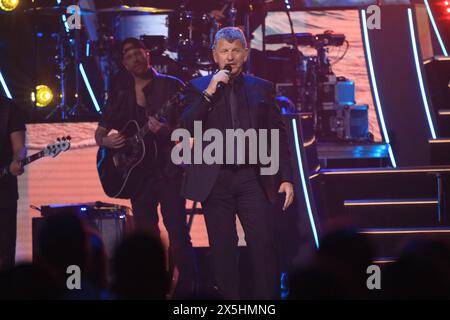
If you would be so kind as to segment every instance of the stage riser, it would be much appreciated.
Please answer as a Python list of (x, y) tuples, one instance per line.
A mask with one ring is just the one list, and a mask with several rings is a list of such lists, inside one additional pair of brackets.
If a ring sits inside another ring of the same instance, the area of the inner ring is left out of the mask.
[(324, 184), (325, 196), (328, 206), (334, 213), (329, 212), (331, 215), (345, 212), (344, 205), (344, 200), (361, 200), (376, 199), (380, 200), (401, 199), (410, 199), (437, 198), (437, 183), (436, 178), (433, 174), (415, 173), (393, 173), (389, 174), (369, 174), (329, 175), (321, 176), (322, 182)]
[(440, 241), (450, 246), (450, 229), (449, 232), (441, 233), (437, 231), (442, 229), (436, 229), (436, 232), (426, 233), (397, 234), (365, 234), (370, 241), (374, 250), (376, 257), (397, 257), (403, 248), (410, 242), (416, 240), (433, 240)]
[[(437, 117), (439, 134), (440, 137), (450, 137), (450, 110), (446, 109), (444, 110), (440, 110)], [(450, 102), (450, 97), (449, 100)]]
[[(450, 225), (442, 202), (439, 212), (438, 189), (438, 183), (436, 173), (426, 172), (417, 172), (412, 169), (408, 172), (400, 172), (393, 169), (383, 173), (373, 173), (377, 170), (368, 170), (364, 173), (354, 171), (325, 173), (319, 177), (322, 181), (322, 188), (325, 192), (326, 209), (320, 212), (321, 221), (324, 225), (329, 221), (342, 221), (351, 227), (365, 231), (369, 230), (374, 232), (365, 233), (373, 245), (376, 258), (390, 257), (395, 259), (403, 246), (408, 242), (414, 239), (436, 239), (441, 240), (450, 245), (450, 230), (443, 229)], [(445, 172), (442, 176), (442, 199), (446, 199), (445, 193), (450, 182)], [(422, 230), (428, 228), (427, 232), (418, 232), (413, 230)], [(396, 232), (390, 229), (399, 229), (403, 232)]]
[(438, 223), (438, 208), (437, 204), (404, 204), (400, 205), (381, 205), (345, 206), (345, 213), (348, 220), (352, 222), (355, 227), (362, 228), (407, 228), (430, 227), (436, 226)]
[(443, 140), (437, 140), (434, 142), (430, 143), (431, 161), (433, 165), (450, 165), (450, 139), (447, 139)]

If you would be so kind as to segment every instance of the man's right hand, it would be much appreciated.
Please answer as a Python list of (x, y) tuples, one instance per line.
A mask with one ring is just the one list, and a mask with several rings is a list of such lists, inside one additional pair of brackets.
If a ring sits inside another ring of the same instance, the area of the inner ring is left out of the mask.
[(118, 149), (124, 146), (125, 146), (125, 139), (121, 134), (117, 133), (113, 133), (105, 137), (103, 137), (102, 141), (102, 145), (107, 148), (114, 149)]
[(217, 89), (217, 85), (221, 82), (227, 84), (230, 80), (229, 71), (223, 69), (216, 73), (212, 78), (206, 91), (210, 96), (214, 95)]

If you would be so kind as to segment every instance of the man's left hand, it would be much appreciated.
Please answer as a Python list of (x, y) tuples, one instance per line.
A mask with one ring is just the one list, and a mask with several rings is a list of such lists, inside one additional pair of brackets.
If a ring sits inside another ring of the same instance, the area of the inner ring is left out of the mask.
[(282, 182), (278, 191), (280, 193), (285, 193), (285, 201), (283, 207), (283, 211), (285, 211), (292, 203), (294, 198), (294, 194), (293, 187), (292, 183), (288, 182)]
[(163, 127), (167, 126), (167, 125), (159, 121), (155, 118), (151, 116), (150, 115), (148, 122), (149, 127), (152, 133), (157, 134)]
[(20, 161), (18, 160), (13, 160), (10, 165), (9, 168), (9, 172), (14, 176), (18, 176), (24, 173), (24, 170), (22, 166), (21, 168)]

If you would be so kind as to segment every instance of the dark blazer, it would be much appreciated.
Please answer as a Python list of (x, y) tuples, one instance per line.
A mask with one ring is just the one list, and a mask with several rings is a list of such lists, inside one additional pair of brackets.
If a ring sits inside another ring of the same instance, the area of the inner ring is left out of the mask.
[[(260, 175), (260, 182), (271, 202), (275, 201), (280, 182), (287, 181), (292, 182), (291, 159), (287, 141), (286, 130), (281, 118), (280, 112), (275, 103), (275, 92), (273, 83), (253, 76), (244, 75), (244, 91), (249, 111), (251, 128), (258, 129), (279, 129), (279, 171), (277, 176)], [(203, 132), (210, 128), (224, 129), (227, 109), (225, 99), (219, 99), (210, 103), (205, 99), (202, 93), (209, 85), (212, 75), (192, 80), (186, 94), (186, 106), (182, 116), (181, 125), (190, 131), (192, 137), (193, 135), (194, 121), (202, 121)], [(191, 164), (186, 166), (184, 180), (182, 186), (182, 195), (188, 199), (199, 201), (206, 200), (214, 185), (220, 170), (221, 164), (208, 165), (204, 164)], [(205, 147), (205, 141), (202, 146)]]

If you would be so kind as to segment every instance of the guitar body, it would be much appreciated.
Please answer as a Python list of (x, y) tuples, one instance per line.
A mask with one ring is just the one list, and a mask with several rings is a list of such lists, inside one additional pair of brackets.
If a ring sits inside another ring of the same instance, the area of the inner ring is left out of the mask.
[(126, 141), (125, 146), (117, 150), (109, 149), (104, 147), (100, 147), (97, 154), (97, 167), (100, 181), (105, 193), (110, 197), (117, 198), (128, 199), (134, 195), (137, 189), (140, 177), (142, 173), (140, 169), (145, 160), (146, 165), (150, 162), (154, 161), (156, 157), (156, 147), (155, 143), (145, 143), (144, 139), (139, 137), (138, 133), (140, 128), (137, 122), (132, 120), (128, 122), (120, 132), (125, 137)]

